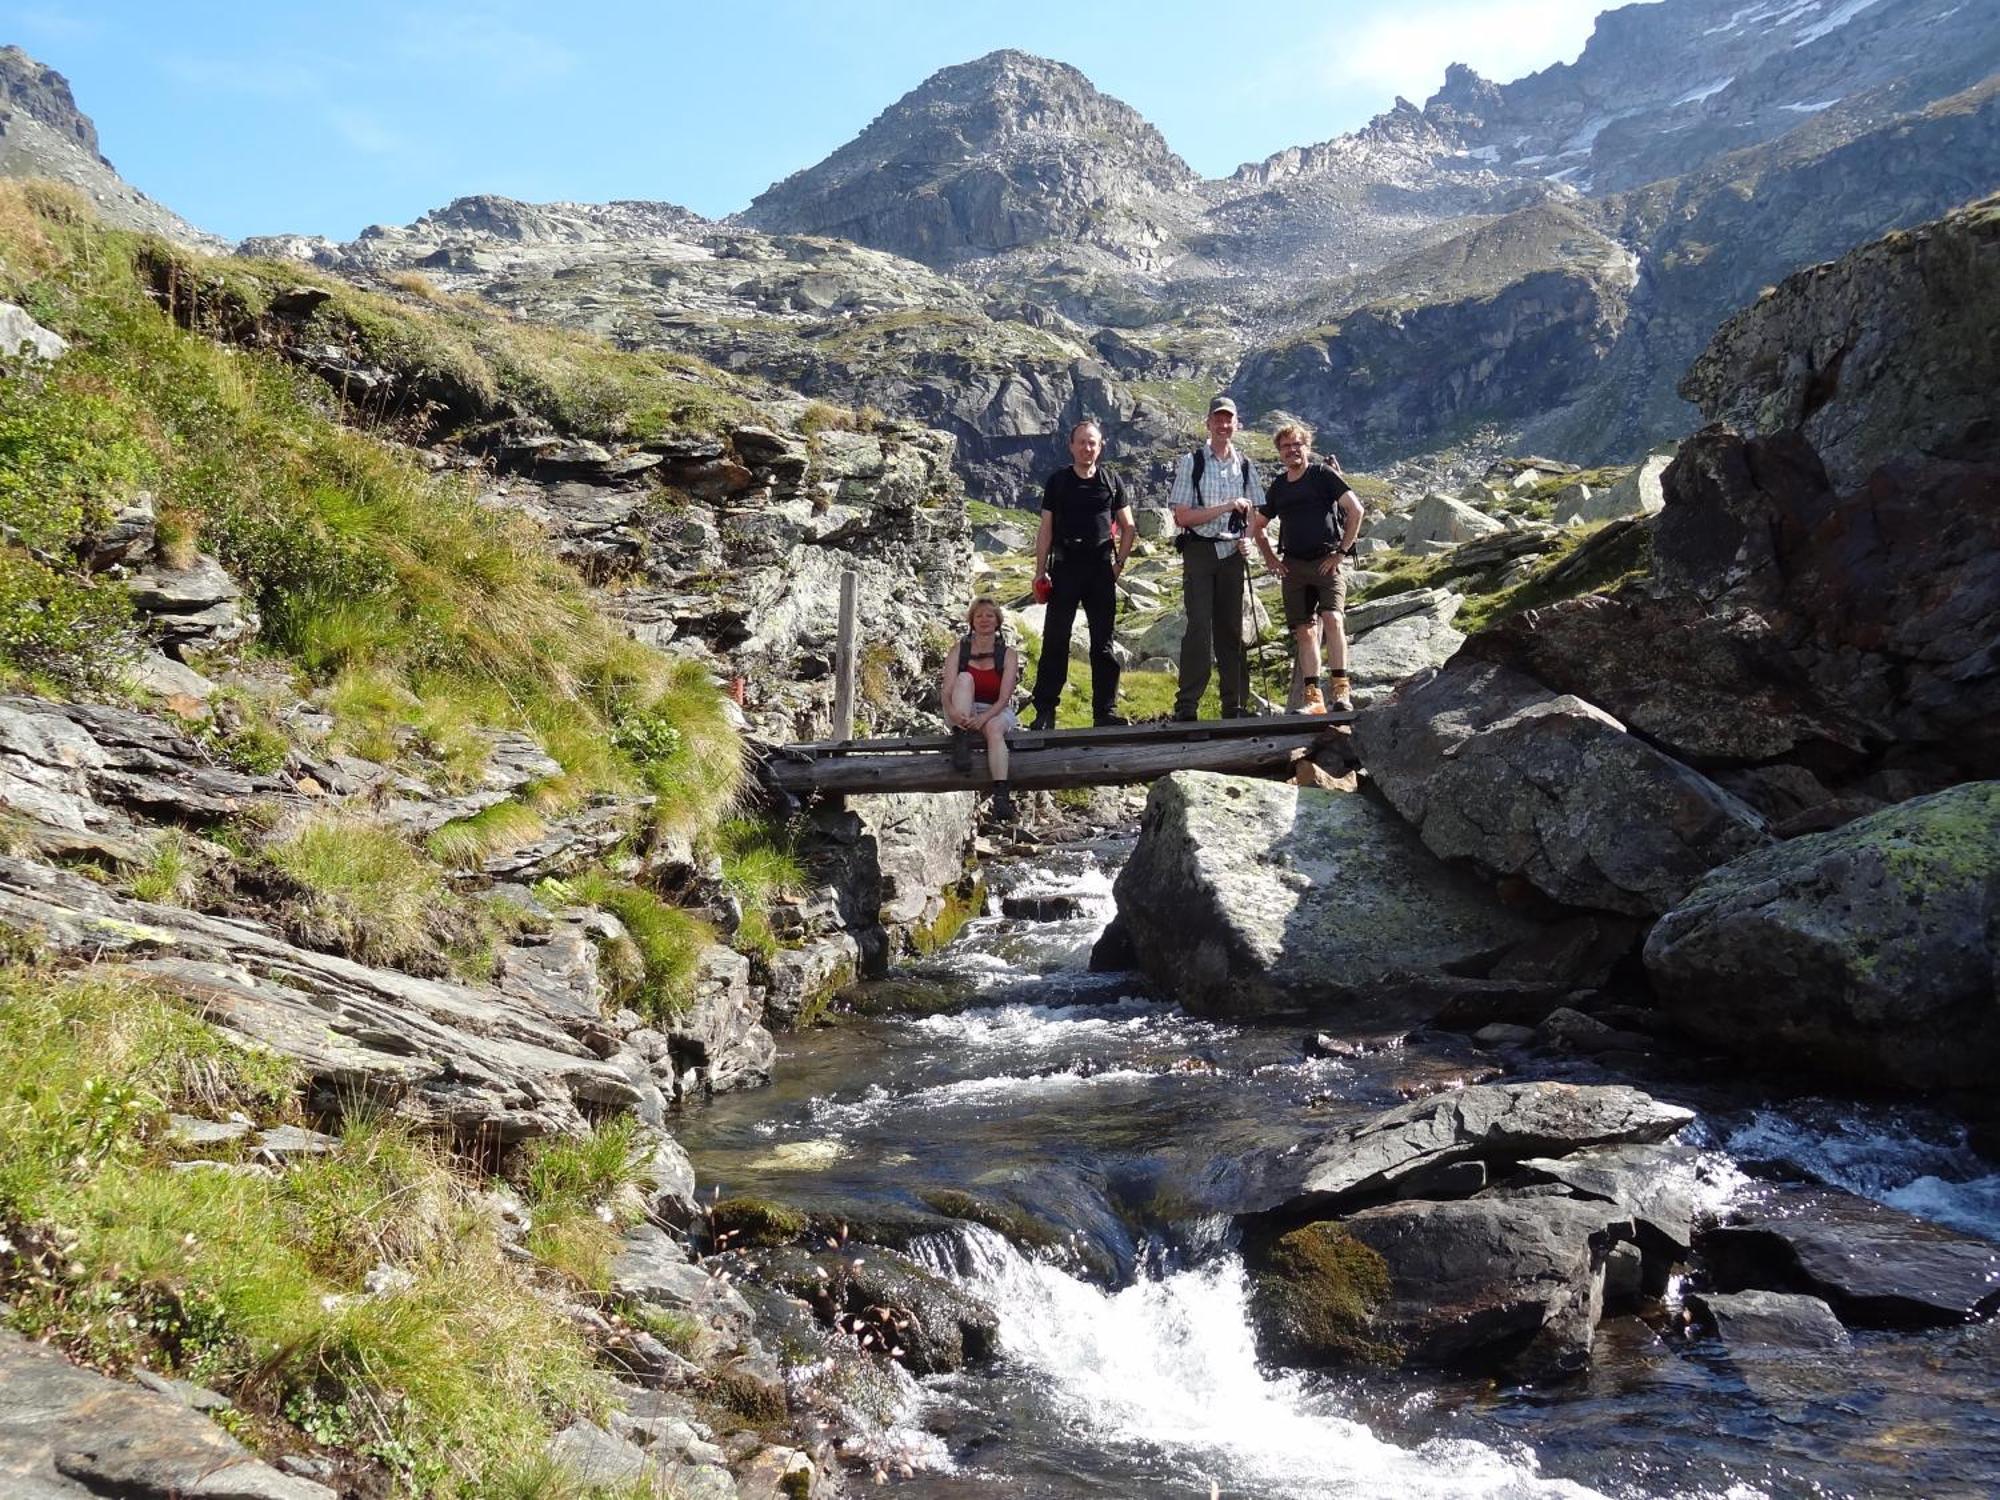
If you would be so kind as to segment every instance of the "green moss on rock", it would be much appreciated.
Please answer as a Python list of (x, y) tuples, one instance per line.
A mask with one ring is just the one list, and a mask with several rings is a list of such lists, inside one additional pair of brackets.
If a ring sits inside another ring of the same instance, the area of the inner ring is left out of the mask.
[(969, 920), (983, 912), (986, 902), (986, 890), (983, 882), (975, 876), (968, 875), (944, 890), (942, 910), (930, 923), (914, 927), (909, 932), (909, 945), (920, 955), (929, 956), (947, 946), (958, 934)]
[(718, 1243), (726, 1241), (729, 1248), (766, 1247), (789, 1244), (806, 1231), (807, 1221), (803, 1214), (770, 1201), (748, 1197), (735, 1197), (716, 1202), (709, 1215), (712, 1232)]
[(1335, 1222), (1310, 1223), (1279, 1238), (1268, 1250), (1263, 1267), (1253, 1275), (1251, 1293), (1253, 1318), (1267, 1352), (1282, 1362), (1315, 1365), (1360, 1363), (1392, 1366), (1401, 1363), (1400, 1349), (1378, 1336), (1374, 1313), (1389, 1296), (1392, 1277), (1382, 1257)]
[(1063, 1236), (1024, 1211), (1011, 1205), (995, 1203), (956, 1189), (935, 1189), (919, 1195), (926, 1205), (945, 1217), (981, 1225), (1002, 1235), (1019, 1248), (1030, 1250), (1051, 1250), (1060, 1246)]

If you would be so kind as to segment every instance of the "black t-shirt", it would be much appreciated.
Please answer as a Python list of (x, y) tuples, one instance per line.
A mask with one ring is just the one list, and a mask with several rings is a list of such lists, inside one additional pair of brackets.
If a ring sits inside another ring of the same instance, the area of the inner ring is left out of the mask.
[(1042, 510), (1053, 514), (1051, 536), (1057, 546), (1082, 547), (1103, 545), (1110, 542), (1112, 517), (1127, 504), (1121, 481), (1101, 464), (1089, 480), (1079, 477), (1073, 466), (1066, 466), (1048, 478)]
[(1260, 513), (1267, 519), (1279, 520), (1280, 551), (1285, 557), (1307, 560), (1324, 556), (1339, 546), (1341, 531), (1338, 502), (1351, 488), (1341, 476), (1323, 465), (1312, 464), (1296, 482), (1281, 473), (1269, 484)]

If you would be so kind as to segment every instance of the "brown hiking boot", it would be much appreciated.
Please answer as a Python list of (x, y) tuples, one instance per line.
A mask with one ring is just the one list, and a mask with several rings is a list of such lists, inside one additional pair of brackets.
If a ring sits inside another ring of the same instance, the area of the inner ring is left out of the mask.
[(1344, 676), (1334, 676), (1330, 678), (1331, 701), (1330, 706), (1333, 711), (1351, 713), (1354, 709), (1349, 680)]
[(1312, 682), (1305, 685), (1301, 697), (1300, 712), (1309, 715), (1325, 715), (1328, 710), (1320, 688), (1317, 682)]

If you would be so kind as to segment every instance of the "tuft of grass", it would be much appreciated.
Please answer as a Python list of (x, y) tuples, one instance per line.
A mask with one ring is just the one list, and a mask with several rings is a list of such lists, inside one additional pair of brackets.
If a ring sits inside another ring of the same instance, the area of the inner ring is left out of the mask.
[(673, 662), (655, 696), (617, 717), (613, 741), (634, 763), (640, 783), (655, 797), (654, 820), (664, 830), (692, 833), (709, 826), (740, 790), (745, 778), (742, 744), (727, 715), (722, 694), (699, 662)]
[(733, 941), (739, 951), (769, 959), (779, 946), (769, 918), (772, 901), (800, 894), (806, 887), (807, 875), (788, 830), (754, 818), (731, 818), (717, 828), (714, 842), (721, 866), (723, 883), (737, 898), (744, 916)]
[(449, 900), (441, 871), (394, 831), (351, 814), (335, 812), (317, 815), (263, 848), (264, 860), (288, 879), (298, 892), (288, 911), (289, 924), (302, 941), (347, 953), (364, 962), (399, 966), (433, 953), (436, 915)]
[(545, 1139), (530, 1144), (515, 1175), (534, 1217), (527, 1244), (538, 1259), (598, 1292), (608, 1290), (610, 1265), (623, 1233), (643, 1212), (637, 1191), (643, 1176), (644, 1155), (638, 1122), (629, 1115), (608, 1120), (585, 1135)]
[(547, 831), (547, 824), (535, 809), (523, 802), (510, 800), (495, 804), (477, 813), (448, 823), (433, 832), (425, 841), (426, 852), (441, 865), (452, 870), (475, 869), (492, 855), (514, 851), (536, 841)]
[(133, 896), (142, 901), (179, 906), (191, 905), (199, 885), (201, 869), (187, 837), (180, 829), (162, 828), (153, 838), (144, 863), (131, 878), (130, 889)]
[(684, 1013), (692, 1002), (702, 951), (716, 942), (714, 932), (707, 923), (640, 886), (614, 879), (600, 871), (589, 871), (564, 884), (562, 895), (612, 913), (625, 928), (632, 946), (632, 962), (612, 967), (611, 977), (614, 997), (654, 1021), (670, 1021)]

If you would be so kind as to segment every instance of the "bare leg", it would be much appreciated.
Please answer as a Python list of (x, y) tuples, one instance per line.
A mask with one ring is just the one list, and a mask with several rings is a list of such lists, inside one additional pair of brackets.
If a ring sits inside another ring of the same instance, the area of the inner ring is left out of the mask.
[(972, 714), (974, 701), (972, 676), (968, 673), (960, 673), (955, 675), (947, 692), (944, 707), (948, 726), (954, 729), (960, 728)]
[(996, 782), (1004, 782), (1008, 776), (1008, 746), (1006, 736), (1006, 715), (997, 715), (984, 726), (984, 732), (990, 778)]
[(1347, 670), (1347, 645), (1344, 629), (1344, 616), (1338, 612), (1326, 612), (1319, 616), (1325, 639), (1325, 655), (1327, 671), (1331, 674), (1344, 675)]
[(1320, 657), (1318, 637), (1318, 620), (1329, 617), (1321, 616), (1298, 627), (1294, 632), (1297, 649), (1298, 670), (1302, 685), (1317, 680), (1320, 668)]

